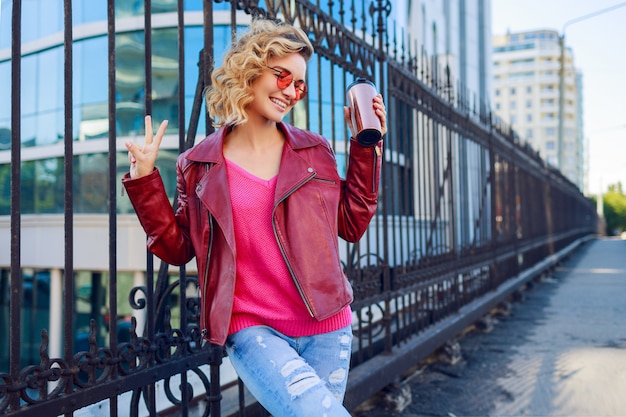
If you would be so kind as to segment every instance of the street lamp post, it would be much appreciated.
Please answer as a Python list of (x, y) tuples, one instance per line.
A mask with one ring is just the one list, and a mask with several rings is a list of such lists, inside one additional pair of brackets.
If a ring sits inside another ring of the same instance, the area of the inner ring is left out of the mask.
[(558, 135), (558, 166), (560, 171), (563, 172), (564, 164), (564, 112), (565, 96), (564, 92), (565, 88), (565, 30), (570, 25), (622, 7), (626, 6), (626, 1), (613, 6), (593, 12), (565, 22), (559, 37), (560, 58), (559, 67), (559, 100)]

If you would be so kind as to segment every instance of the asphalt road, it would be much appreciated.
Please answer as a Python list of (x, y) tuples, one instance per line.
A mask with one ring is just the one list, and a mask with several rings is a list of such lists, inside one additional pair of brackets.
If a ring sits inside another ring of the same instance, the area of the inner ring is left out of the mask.
[(354, 415), (359, 417), (494, 416), (581, 416), (626, 416), (626, 240), (599, 239), (587, 243), (556, 269), (551, 276), (523, 291), (521, 299), (513, 302), (507, 315), (496, 315), (493, 329), (487, 333), (471, 331), (458, 340), (462, 359), (453, 365), (441, 360), (423, 364), (405, 380), (404, 391), (391, 391), (370, 402)]

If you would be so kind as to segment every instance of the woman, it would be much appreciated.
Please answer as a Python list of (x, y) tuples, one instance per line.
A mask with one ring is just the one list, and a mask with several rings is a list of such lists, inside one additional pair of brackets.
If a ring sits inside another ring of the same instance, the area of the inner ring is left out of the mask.
[[(151, 117), (146, 117), (146, 136), (143, 146), (127, 142), (131, 170), (122, 181), (146, 232), (150, 251), (169, 264), (183, 265), (196, 256), (201, 294), (201, 327), (206, 340), (225, 346), (231, 363), (254, 397), (274, 416), (350, 416), (342, 404), (346, 387), (351, 349), (352, 290), (342, 270), (338, 248), (338, 236), (353, 243), (361, 239), (376, 209), (382, 142), (373, 147), (363, 147), (352, 139), (346, 180), (339, 177), (333, 152), (325, 138), (281, 122), (296, 103), (306, 95), (305, 72), (314, 49), (304, 32), (291, 26), (258, 19), (226, 55), (223, 66), (212, 72), (212, 86), (206, 94), (207, 108), (219, 129), (179, 157), (177, 165), (177, 189), (179, 197), (173, 213), (154, 162), (168, 122), (163, 122), (153, 137)], [(386, 133), (386, 111), (380, 94), (371, 103)], [(346, 121), (350, 124), (350, 108), (344, 108)]]

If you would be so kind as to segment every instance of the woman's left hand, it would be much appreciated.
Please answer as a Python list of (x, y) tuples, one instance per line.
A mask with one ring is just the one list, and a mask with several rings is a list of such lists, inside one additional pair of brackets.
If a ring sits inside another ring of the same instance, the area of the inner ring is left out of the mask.
[(383, 137), (387, 132), (387, 117), (386, 108), (383, 101), (382, 95), (378, 94), (374, 99), (374, 109), (381, 122), (381, 130)]

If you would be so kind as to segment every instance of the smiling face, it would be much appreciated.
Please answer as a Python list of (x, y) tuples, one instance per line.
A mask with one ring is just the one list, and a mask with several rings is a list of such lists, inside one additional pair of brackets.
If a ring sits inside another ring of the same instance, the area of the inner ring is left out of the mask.
[(268, 68), (262, 69), (260, 75), (253, 81), (252, 86), (254, 93), (254, 98), (247, 109), (248, 114), (251, 120), (259, 118), (265, 121), (280, 122), (297, 102), (298, 93), (294, 81), (281, 90), (278, 84), (277, 79), (279, 72), (273, 69), (286, 70), (293, 74), (293, 79), (297, 81), (304, 80), (306, 72), (306, 61), (299, 53), (292, 53), (280, 58), (273, 58), (268, 61)]

